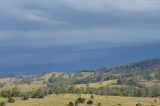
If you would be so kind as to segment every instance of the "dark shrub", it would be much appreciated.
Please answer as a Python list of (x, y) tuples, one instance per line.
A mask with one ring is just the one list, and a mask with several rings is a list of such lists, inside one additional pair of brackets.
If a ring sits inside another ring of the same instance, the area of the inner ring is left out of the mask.
[(84, 98), (83, 98), (79, 97), (76, 101), (79, 103), (83, 103), (87, 100)]
[(5, 102), (1, 102), (0, 105), (1, 106), (5, 106), (7, 104)]
[(73, 102), (69, 102), (69, 106), (74, 106), (74, 103)]
[(15, 103), (15, 99), (11, 97), (9, 97), (8, 100), (9, 103)]
[(136, 106), (144, 106), (140, 103), (137, 103)]
[(98, 106), (101, 106), (103, 104), (99, 103), (98, 102)]
[(44, 97), (44, 95), (40, 95), (39, 98), (43, 99)]
[(118, 106), (119, 104), (119, 106), (123, 104), (119, 103)]
[(92, 102), (94, 101), (91, 100), (87, 101), (87, 103), (88, 105), (92, 105), (94, 103)]
[(94, 99), (94, 95), (91, 95), (91, 99)]

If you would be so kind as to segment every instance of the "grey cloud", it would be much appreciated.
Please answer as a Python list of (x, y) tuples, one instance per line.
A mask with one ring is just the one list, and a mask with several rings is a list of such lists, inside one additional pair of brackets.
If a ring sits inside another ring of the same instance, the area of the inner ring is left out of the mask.
[[(47, 66), (52, 68), (57, 66), (61, 67), (70, 65), (72, 67), (73, 63), (79, 62), (76, 67), (76, 69), (79, 65), (84, 67), (84, 64), (88, 64), (88, 66), (105, 64), (105, 59), (108, 60), (108, 57), (112, 62), (112, 58), (114, 58), (114, 53), (119, 55), (119, 53), (124, 55), (123, 59), (127, 54), (129, 58), (130, 56), (125, 52), (121, 52), (121, 50), (131, 51), (134, 55), (136, 49), (132, 50), (130, 47), (146, 45), (151, 44), (159, 43), (160, 39), (160, 30), (159, 32), (160, 24), (160, 1), (156, 0), (1, 0), (0, 3), (0, 15), (1, 13), (0, 22), (0, 70), (19, 70), (29, 70), (33, 68), (33, 66), (39, 67), (40, 70), (45, 69)], [(152, 46), (154, 50), (158, 50), (159, 45), (154, 49), (155, 46)], [(102, 61), (95, 64), (91, 64), (98, 60)], [(158, 57), (159, 52), (154, 52)], [(119, 48), (117, 53), (117, 48)], [(126, 50), (126, 46), (128, 49)]]
[(4, 14), (8, 14), (13, 16), (30, 20), (43, 21), (50, 22), (54, 22), (57, 20), (51, 19), (48, 17), (46, 17), (52, 15), (50, 14), (46, 14), (46, 13), (54, 11), (59, 11), (63, 10), (63, 12), (68, 9), (81, 10), (84, 12), (86, 11), (99, 12), (112, 12), (113, 15), (115, 11), (122, 12), (130, 13), (135, 12), (135, 13), (140, 12), (147, 12), (151, 13), (155, 12), (159, 12), (160, 8), (160, 1), (154, 0), (113, 0), (115, 1), (107, 0), (75, 0), (62, 0), (58, 1), (54, 0), (33, 0), (35, 1), (27, 0), (28, 1), (22, 0), (15, 0), (13, 1), (7, 0), (5, 1), (1, 1), (0, 4), (0, 12)]
[(107, 11), (111, 11), (115, 10), (115, 11), (132, 12), (144, 12), (159, 11), (160, 9), (160, 1), (154, 0), (97, 0), (99, 1), (95, 0), (68, 0), (69, 3), (68, 4), (77, 9), (83, 10), (100, 11), (106, 12)]
[(160, 10), (160, 1), (156, 0), (123, 0), (90, 0), (58, 0), (59, 1), (53, 0), (37, 0), (31, 1), (29, 0), (25, 1), (19, 0), (15, 0), (17, 1), (12, 1), (12, 3), (18, 5), (23, 6), (27, 4), (32, 5), (37, 4), (37, 6), (42, 6), (46, 8), (50, 8), (55, 9), (64, 7), (76, 9), (81, 10), (97, 12), (101, 11), (103, 12), (115, 10), (117, 11), (132, 12), (148, 12)]
[[(20, 47), (34, 47), (32, 48), (41, 47), (49, 47), (68, 46), (73, 46), (71, 45), (77, 46), (85, 44), (88, 44), (92, 46), (92, 44), (97, 43), (101, 43), (120, 46), (127, 45), (137, 44), (148, 43), (159, 42), (160, 40), (160, 31), (159, 31), (156, 29), (146, 29), (148, 30), (141, 28), (142, 29), (122, 28), (93, 28), (95, 29), (77, 30), (70, 30), (64, 31), (66, 30), (56, 31), (28, 31), (24, 32), (22, 31), (17, 32), (13, 32), (7, 33), (8, 37), (4, 35), (0, 37), (0, 40), (4, 40), (5, 38), (5, 42), (0, 42), (2, 43), (4, 47), (4, 44), (7, 44), (6, 46), (12, 46), (14, 45)], [(7, 40), (9, 42), (7, 43), (6, 42)]]
[[(46, 24), (60, 24), (64, 23), (58, 20), (55, 20), (52, 16), (52, 18), (47, 15), (49, 14), (47, 14), (42, 10), (38, 9), (24, 8), (18, 5), (18, 4), (22, 2), (22, 4), (26, 2), (18, 1), (20, 0), (13, 1), (9, 1), (5, 0), (7, 1), (1, 1), (0, 4), (1, 8), (0, 6), (0, 13), (4, 15), (5, 16), (14, 18), (18, 20), (29, 21), (33, 21)], [(25, 5), (27, 5), (26, 3)]]
[[(75, 1), (71, 0), (62, 0), (58, 1), (52, 0), (33, 0), (35, 1), (27, 0), (15, 0), (13, 1), (7, 0), (3, 1), (0, 1), (0, 13), (3, 14), (0, 18), (0, 29), (13, 30), (23, 30), (27, 31), (34, 30), (50, 30), (54, 31), (59, 30), (64, 30), (68, 29), (79, 30), (92, 27), (116, 27), (121, 27), (122, 25), (129, 26), (133, 26), (135, 25), (139, 27), (139, 26), (146, 27), (151, 20), (155, 26), (160, 23), (156, 23), (160, 20), (158, 19), (154, 19), (156, 18), (154, 17), (159, 17), (159, 5), (159, 1), (151, 0), (144, 0), (140, 1), (136, 0), (132, 1), (126, 0), (113, 1), (107, 0), (98, 0), (100, 1), (95, 0), (91, 1), (92, 0), (79, 0)], [(138, 10), (131, 9), (127, 9), (129, 8), (134, 8)], [(145, 12), (142, 15), (141, 11)], [(153, 15), (154, 11), (155, 12), (157, 13)], [(99, 8), (103, 8), (104, 9), (99, 9)], [(147, 25), (143, 25), (146, 24), (147, 22)], [(137, 12), (139, 11), (140, 13)], [(154, 20), (156, 21), (155, 23)]]

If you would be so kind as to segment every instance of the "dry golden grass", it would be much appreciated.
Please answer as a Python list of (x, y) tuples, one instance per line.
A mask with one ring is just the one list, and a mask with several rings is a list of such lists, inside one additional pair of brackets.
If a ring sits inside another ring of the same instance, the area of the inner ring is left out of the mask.
[(141, 84), (143, 84), (147, 86), (151, 86), (160, 85), (160, 81), (156, 80), (148, 81), (143, 80), (142, 79)]
[(14, 84), (13, 82), (15, 78), (2, 78), (0, 79), (0, 83), (5, 83), (5, 87), (0, 88), (0, 92), (2, 90), (8, 90), (13, 88), (17, 86), (18, 87), (22, 89), (22, 91), (28, 91), (34, 89), (36, 89), (47, 86), (44, 84), (43, 85), (43, 81), (48, 81), (48, 80), (52, 74), (51, 73), (47, 74), (39, 78), (44, 79), (39, 81), (35, 80), (29, 85), (27, 84)]
[[(67, 106), (67, 104), (71, 101), (77, 100), (75, 99), (79, 97), (78, 95), (65, 94), (67, 95), (54, 95), (48, 96), (43, 99), (30, 99), (26, 101), (20, 100), (22, 99), (18, 99), (17, 98), (16, 103), (7, 103), (7, 106)], [(98, 103), (102, 103), (102, 106), (118, 106), (118, 104), (122, 104), (122, 106), (136, 106), (137, 103), (142, 103), (144, 105), (150, 105), (152, 104), (156, 106), (160, 106), (160, 100), (157, 100), (156, 104), (154, 101), (156, 99), (152, 98), (141, 98), (125, 97), (115, 97), (111, 96), (105, 97), (107, 96), (101, 96), (95, 95), (94, 102), (94, 104), (90, 106), (97, 106)], [(84, 94), (80, 96), (87, 98), (85, 99), (89, 100), (90, 99), (90, 95), (86, 95)], [(86, 103), (85, 104), (81, 104), (78, 106), (87, 106)], [(6, 101), (6, 100), (1, 98), (0, 101)]]
[(40, 78), (42, 78), (46, 81), (48, 81), (48, 80), (52, 75), (54, 73), (49, 73), (45, 74), (45, 75)]
[[(89, 85), (87, 86), (95, 88), (104, 87), (104, 86), (113, 84), (117, 82), (117, 80), (108, 80), (110, 81), (106, 81), (94, 83), (89, 83)], [(86, 87), (86, 84), (78, 84), (75, 86), (80, 88), (81, 87)]]
[(9, 90), (15, 87), (17, 87), (21, 88), (22, 91), (28, 91), (33, 89), (37, 89), (41, 87), (45, 87), (46, 85), (43, 84), (42, 81), (35, 81), (29, 85), (27, 84), (14, 84), (12, 81), (15, 79), (13, 78), (6, 78), (4, 79), (0, 79), (1, 84), (2, 83), (5, 83), (5, 87), (0, 88), (0, 92), (2, 90)]

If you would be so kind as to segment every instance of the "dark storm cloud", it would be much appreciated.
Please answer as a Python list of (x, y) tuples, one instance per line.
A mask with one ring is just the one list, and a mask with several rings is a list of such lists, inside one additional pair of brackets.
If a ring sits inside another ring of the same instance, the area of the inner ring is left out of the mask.
[(92, 49), (97, 50), (95, 49), (118, 47), (135, 46), (147, 44), (152, 44), (160, 42), (160, 30), (159, 32), (160, 24), (160, 1), (156, 0), (119, 0), (117, 1), (107, 0), (43, 0), (1, 0), (0, 3), (0, 52), (1, 50), (0, 57), (0, 66), (4, 67), (7, 63), (11, 66), (21, 66), (29, 64), (35, 65), (40, 64), (54, 64), (72, 62), (81, 61), (87, 57), (89, 58), (89, 50)]

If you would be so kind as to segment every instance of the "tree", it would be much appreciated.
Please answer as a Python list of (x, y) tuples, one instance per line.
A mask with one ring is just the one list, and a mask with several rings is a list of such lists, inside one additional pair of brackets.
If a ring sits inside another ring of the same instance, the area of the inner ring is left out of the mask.
[(12, 97), (19, 97), (21, 95), (21, 91), (19, 87), (16, 87), (12, 89)]
[(37, 89), (34, 93), (33, 91), (32, 98), (45, 98), (43, 97), (48, 95), (48, 93), (47, 88), (39, 88), (41, 89)]
[(123, 85), (128, 83), (128, 82), (127, 78), (119, 78), (117, 82), (117, 84)]
[(94, 99), (94, 95), (91, 95), (91, 99)]
[(74, 86), (70, 86), (68, 90), (70, 93), (75, 94), (76, 92), (76, 87)]
[(152, 92), (152, 97), (156, 97), (160, 96), (160, 86), (154, 85), (156, 86), (152, 86), (151, 88)]
[(12, 91), (10, 90), (4, 90), (1, 92), (1, 96), (7, 98), (7, 97), (11, 97), (12, 93)]
[(68, 92), (68, 85), (67, 85), (63, 83), (57, 83), (56, 85), (56, 83), (52, 85), (53, 86), (49, 88), (53, 91), (52, 92), (58, 95), (60, 94), (64, 94)]
[(146, 93), (146, 89), (144, 88), (139, 88), (138, 93), (138, 97), (145, 97)]
[(129, 78), (128, 85), (134, 86), (137, 86), (139, 81), (138, 80), (137, 78), (131, 78), (130, 80)]
[(15, 99), (13, 97), (9, 97), (8, 100), (9, 103), (15, 103)]
[(25, 93), (22, 95), (22, 99), (24, 100), (28, 100), (29, 98), (29, 94)]
[(150, 81), (151, 80), (154, 78), (152, 77), (150, 72), (148, 71), (146, 71), (145, 75), (144, 73), (144, 78)]
[(158, 71), (156, 75), (155, 73), (155, 78), (159, 80), (160, 80), (160, 72)]

